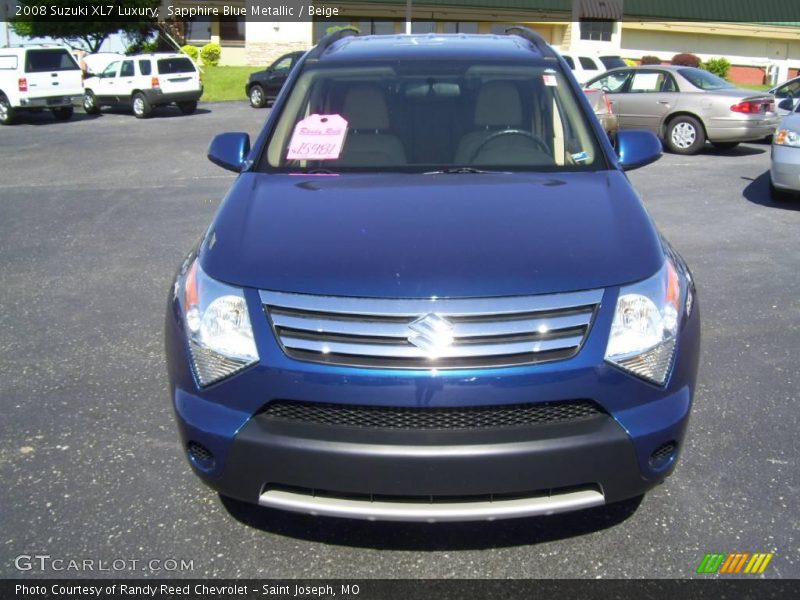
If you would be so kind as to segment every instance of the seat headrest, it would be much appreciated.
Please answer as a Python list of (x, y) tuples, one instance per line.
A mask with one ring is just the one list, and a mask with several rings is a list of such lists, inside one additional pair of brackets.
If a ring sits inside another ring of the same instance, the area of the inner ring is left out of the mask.
[(475, 126), (518, 126), (522, 124), (522, 108), (518, 90), (514, 84), (506, 81), (491, 81), (482, 86), (478, 94), (475, 110)]
[(390, 128), (388, 110), (385, 97), (381, 90), (374, 86), (368, 85), (357, 85), (347, 91), (344, 101), (343, 112), (350, 129), (382, 130)]

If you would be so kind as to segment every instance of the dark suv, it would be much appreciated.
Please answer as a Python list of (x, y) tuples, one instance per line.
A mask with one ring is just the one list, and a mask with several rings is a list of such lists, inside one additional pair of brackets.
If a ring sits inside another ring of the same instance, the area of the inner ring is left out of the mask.
[(296, 51), (282, 56), (276, 60), (267, 69), (250, 74), (245, 91), (253, 108), (262, 108), (273, 102), (281, 90), (293, 68), (306, 52)]
[(670, 474), (681, 451), (692, 402), (699, 355), (700, 323), (694, 284), (684, 261), (657, 231), (624, 172), (660, 157), (661, 147), (653, 133), (620, 131), (616, 154), (566, 64), (535, 32), (512, 27), (506, 35), (404, 35), (360, 37), (346, 30), (326, 36), (293, 70), (253, 148), (246, 133), (220, 134), (208, 148), (211, 161), (240, 173), (206, 233), (185, 259), (170, 292), (165, 330), (171, 391), (183, 446), (195, 474), (220, 493), (264, 506), (312, 514), (369, 519), (437, 521), (520, 517), (587, 508), (640, 495)]

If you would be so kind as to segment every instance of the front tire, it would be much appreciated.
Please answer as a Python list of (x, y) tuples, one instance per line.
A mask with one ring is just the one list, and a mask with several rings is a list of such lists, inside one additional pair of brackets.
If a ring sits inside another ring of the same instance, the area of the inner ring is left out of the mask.
[(138, 92), (132, 96), (132, 108), (135, 118), (144, 119), (150, 117), (153, 109), (152, 106), (145, 96), (142, 92)]
[(686, 115), (676, 117), (668, 123), (665, 141), (668, 149), (674, 153), (684, 155), (692, 155), (696, 154), (701, 150), (705, 143), (706, 139), (704, 128), (697, 118)]
[(250, 103), (253, 108), (263, 108), (267, 105), (267, 100), (265, 92), (261, 85), (255, 84), (250, 88), (249, 95)]
[(86, 114), (97, 114), (100, 112), (100, 108), (97, 102), (97, 99), (92, 90), (86, 90), (83, 97), (83, 109)]
[(71, 106), (67, 106), (65, 107), (60, 107), (51, 109), (56, 120), (61, 121), (66, 121), (72, 118), (75, 109)]
[(187, 101), (185, 102), (178, 102), (177, 105), (182, 114), (186, 115), (191, 114), (195, 112), (198, 104), (197, 101)]
[(0, 94), (0, 125), (10, 125), (14, 123), (16, 115), (16, 111), (11, 107), (10, 103), (5, 95)]

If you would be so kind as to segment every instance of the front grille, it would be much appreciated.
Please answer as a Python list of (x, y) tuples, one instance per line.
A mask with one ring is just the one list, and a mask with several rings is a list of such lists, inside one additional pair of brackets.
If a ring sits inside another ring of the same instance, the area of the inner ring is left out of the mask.
[(268, 404), (261, 413), (264, 417), (286, 421), (350, 427), (418, 430), (427, 429), (470, 429), (519, 427), (595, 418), (606, 414), (597, 404), (588, 400), (577, 400), (547, 403), (447, 408), (426, 408), (386, 407), (286, 401), (274, 401)]
[(328, 364), (369, 367), (419, 369), (496, 367), (536, 363), (572, 357), (578, 352), (587, 336), (596, 308), (602, 297), (602, 289), (570, 293), (517, 297), (458, 299), (384, 299), (318, 296), (261, 291), (261, 299), (276, 335), (285, 353), (295, 359)]

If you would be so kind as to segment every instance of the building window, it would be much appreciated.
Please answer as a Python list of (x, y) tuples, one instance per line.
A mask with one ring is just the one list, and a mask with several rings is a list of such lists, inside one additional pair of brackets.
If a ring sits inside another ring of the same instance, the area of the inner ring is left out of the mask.
[(436, 33), (436, 22), (432, 21), (413, 21), (412, 23), (411, 30), (413, 34), (421, 34)]
[(232, 17), (230, 18), (220, 18), (219, 25), (220, 41), (222, 46), (243, 46), (245, 43), (245, 22), (244, 17)]
[(185, 39), (187, 43), (208, 43), (211, 38), (211, 20), (207, 17), (195, 17), (185, 22)]
[(454, 33), (477, 34), (479, 30), (477, 22), (444, 22), (441, 24), (442, 30), (441, 28), (442, 33)]
[(611, 41), (614, 25), (614, 21), (588, 19), (580, 20), (580, 39), (584, 40), (601, 41)]

